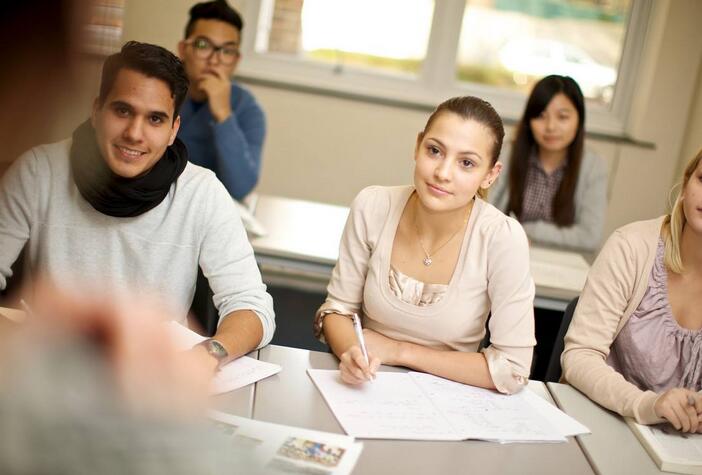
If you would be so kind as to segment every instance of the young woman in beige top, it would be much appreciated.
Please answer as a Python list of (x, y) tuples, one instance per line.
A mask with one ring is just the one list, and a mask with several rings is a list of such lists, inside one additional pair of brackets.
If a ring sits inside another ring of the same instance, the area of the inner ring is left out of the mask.
[[(533, 314), (534, 285), (530, 275), (528, 241), (520, 225), (483, 200), (487, 190), (499, 174), (502, 165), (497, 162), (504, 134), (501, 118), (488, 103), (472, 96), (447, 100), (436, 109), (417, 138), (415, 152), (414, 186), (365, 188), (354, 200), (340, 246), (340, 255), (328, 288), (328, 298), (316, 314), (316, 334), (324, 337), (339, 358), (342, 379), (351, 385), (370, 380), (381, 363), (408, 367), (464, 383), (511, 393), (518, 391), (527, 383), (535, 341)], [(362, 316), (369, 358), (368, 364), (359, 348), (350, 317), (355, 312)], [(490, 346), (477, 353), (490, 312)]]
[(669, 421), (676, 429), (688, 432), (702, 432), (702, 337), (702, 203), (702, 149), (685, 169), (681, 190), (670, 215), (652, 220), (633, 223), (617, 230), (607, 241), (590, 272), (566, 337), (562, 363), (565, 379), (596, 402), (624, 416), (633, 417), (640, 423), (649, 424)]

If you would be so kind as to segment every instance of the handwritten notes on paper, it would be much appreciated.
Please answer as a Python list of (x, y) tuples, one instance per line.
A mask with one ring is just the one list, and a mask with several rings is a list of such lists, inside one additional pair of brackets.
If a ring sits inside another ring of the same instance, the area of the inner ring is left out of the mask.
[[(358, 386), (350, 386), (341, 382), (338, 371), (309, 369), (309, 374), (344, 430), (350, 435), (361, 438), (431, 440), (452, 440), (479, 439), (506, 442), (524, 441), (533, 442), (565, 442), (564, 434), (543, 415), (544, 408), (534, 408), (525, 392), (514, 395), (504, 395), (488, 390), (465, 385), (423, 373), (399, 373), (379, 372), (373, 382)], [(554, 406), (551, 410), (559, 412)]]
[[(213, 379), (211, 392), (214, 394), (219, 394), (231, 391), (248, 385), (275, 374), (281, 371), (281, 366), (271, 363), (260, 361), (249, 357), (243, 356), (223, 366), (218, 372)], [(185, 351), (206, 338), (175, 322), (168, 322), (168, 330), (176, 345), (181, 349)]]
[(497, 392), (458, 383), (424, 373), (409, 373), (410, 378), (422, 388), (426, 394), (453, 425), (459, 427), (463, 434), (462, 439), (469, 438), (489, 440), (531, 441), (565, 441), (564, 437), (542, 418), (524, 398), (522, 394), (506, 395)]
[(379, 372), (372, 383), (354, 387), (346, 385), (339, 380), (338, 371), (308, 370), (308, 372), (347, 434), (364, 438), (436, 440), (460, 440), (461, 438), (445, 418), (424, 394), (420, 388), (404, 373)]
[(223, 366), (215, 376), (212, 385), (212, 394), (219, 394), (228, 392), (253, 383), (273, 375), (281, 371), (281, 366), (271, 363), (261, 361), (245, 356), (243, 356)]

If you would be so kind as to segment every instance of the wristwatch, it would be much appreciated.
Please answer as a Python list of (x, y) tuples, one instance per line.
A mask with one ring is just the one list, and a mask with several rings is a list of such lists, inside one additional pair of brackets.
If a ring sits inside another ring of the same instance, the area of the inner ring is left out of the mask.
[(209, 338), (197, 344), (196, 346), (201, 346), (205, 348), (208, 354), (215, 358), (218, 362), (218, 369), (228, 362), (229, 358), (229, 354), (221, 342), (211, 338)]

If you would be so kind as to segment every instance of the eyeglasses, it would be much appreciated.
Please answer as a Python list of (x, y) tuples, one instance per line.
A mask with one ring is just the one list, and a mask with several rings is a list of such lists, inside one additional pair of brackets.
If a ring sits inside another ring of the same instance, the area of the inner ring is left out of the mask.
[(192, 40), (185, 42), (193, 48), (194, 53), (197, 58), (206, 60), (211, 58), (214, 53), (219, 53), (219, 58), (222, 64), (227, 65), (233, 64), (240, 55), (240, 51), (235, 45), (227, 44), (220, 46), (215, 46), (210, 40), (205, 37), (197, 37)]

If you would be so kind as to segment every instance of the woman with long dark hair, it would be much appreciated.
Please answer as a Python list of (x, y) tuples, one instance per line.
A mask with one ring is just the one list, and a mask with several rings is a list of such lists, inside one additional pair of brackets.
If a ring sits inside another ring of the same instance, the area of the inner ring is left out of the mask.
[(496, 182), (489, 200), (498, 208), (517, 217), (532, 241), (543, 244), (593, 251), (597, 248), (601, 239), (606, 203), (607, 173), (603, 161), (584, 147), (585, 106), (583, 95), (577, 83), (568, 76), (551, 75), (540, 80), (534, 87), (528, 99), (523, 117), (518, 125), (511, 149), (505, 148), (500, 161), (504, 163), (503, 177)]

